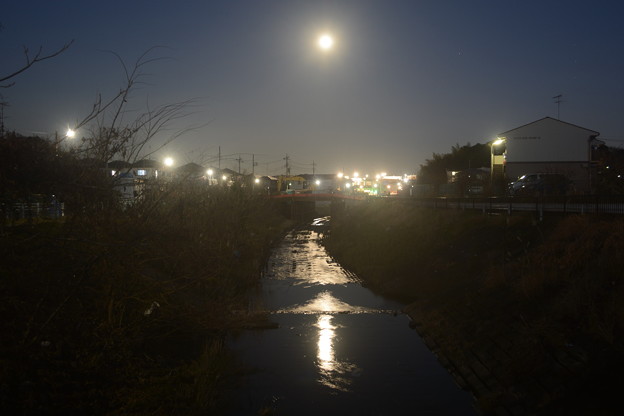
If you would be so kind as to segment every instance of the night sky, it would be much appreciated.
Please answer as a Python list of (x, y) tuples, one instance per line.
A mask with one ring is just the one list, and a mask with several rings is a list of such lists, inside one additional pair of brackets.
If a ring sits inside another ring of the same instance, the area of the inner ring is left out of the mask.
[[(362, 173), (413, 173), (434, 153), (447, 153), (454, 144), (485, 143), (499, 133), (547, 116), (558, 117), (554, 96), (561, 94), (560, 119), (599, 132), (608, 145), (624, 146), (624, 8), (619, 1), (482, 1), (356, 0), (351, 1), (239, 0), (209, 1), (49, 1), (7, 0), (0, 8), (0, 75), (9, 74), (24, 62), (22, 47), (51, 53), (74, 38), (74, 44), (61, 56), (41, 63), (14, 79), (16, 85), (1, 90), (7, 130), (49, 136), (78, 122), (89, 112), (97, 92), (109, 98), (122, 86), (123, 71), (112, 50), (130, 65), (148, 48), (161, 45), (150, 56), (169, 58), (149, 65), (147, 83), (133, 95), (132, 109), (195, 98), (200, 105), (188, 110), (194, 113), (174, 127), (203, 126), (180, 137), (154, 158), (170, 155), (180, 164), (190, 162), (211, 165), (221, 146), (222, 166), (237, 169), (240, 154), (242, 170), (251, 171), (252, 153), (257, 163), (256, 174), (284, 173), (284, 158), (288, 153), (293, 173), (311, 173), (313, 161), (317, 173), (357, 170)], [(316, 46), (316, 38), (327, 31), (336, 39), (333, 50), (324, 52)]]

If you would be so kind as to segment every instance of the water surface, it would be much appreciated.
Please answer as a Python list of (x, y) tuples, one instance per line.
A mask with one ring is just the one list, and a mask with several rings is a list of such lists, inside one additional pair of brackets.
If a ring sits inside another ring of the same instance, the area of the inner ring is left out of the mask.
[(298, 230), (291, 232), (274, 252), (268, 264), (259, 301), (271, 314), (271, 320), (279, 324), (279, 329), (243, 332), (232, 340), (232, 345), (252, 371), (244, 377), (233, 414), (238, 415), (272, 414), (277, 415), (474, 415), (471, 396), (459, 388), (418, 336), (408, 325), (408, 318), (399, 312), (403, 305), (377, 296), (360, 284), (358, 278), (330, 258), (318, 241), (320, 233), (314, 230)]

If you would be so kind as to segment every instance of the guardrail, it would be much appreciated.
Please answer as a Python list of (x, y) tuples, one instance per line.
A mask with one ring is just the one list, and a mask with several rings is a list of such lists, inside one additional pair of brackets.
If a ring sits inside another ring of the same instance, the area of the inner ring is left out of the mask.
[(607, 196), (597, 195), (571, 195), (566, 196), (520, 197), (475, 197), (471, 198), (451, 197), (424, 198), (418, 197), (406, 197), (401, 199), (407, 200), (411, 203), (430, 208), (449, 209), (480, 210), (486, 212), (505, 212), (509, 214), (516, 212), (537, 212), (540, 216), (549, 212), (555, 213), (606, 214), (624, 214), (624, 195)]

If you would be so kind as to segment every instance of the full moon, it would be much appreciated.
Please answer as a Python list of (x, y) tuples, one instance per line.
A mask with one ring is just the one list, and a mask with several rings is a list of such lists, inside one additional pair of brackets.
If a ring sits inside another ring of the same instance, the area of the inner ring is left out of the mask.
[(319, 47), (323, 50), (329, 50), (333, 48), (334, 42), (333, 38), (329, 35), (326, 34), (319, 37), (317, 42)]

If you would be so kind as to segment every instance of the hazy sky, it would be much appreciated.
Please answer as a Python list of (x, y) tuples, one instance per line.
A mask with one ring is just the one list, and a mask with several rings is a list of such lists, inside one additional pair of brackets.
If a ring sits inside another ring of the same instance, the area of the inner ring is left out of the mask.
[[(119, 90), (124, 71), (109, 50), (119, 54), (130, 65), (151, 46), (167, 46), (151, 55), (172, 58), (154, 63), (148, 68), (150, 83), (135, 93), (132, 108), (197, 98), (201, 104), (184, 123), (205, 126), (181, 137), (157, 156), (172, 155), (178, 163), (193, 161), (207, 165), (221, 147), (222, 167), (239, 168), (235, 158), (241, 157), (241, 168), (251, 172), (252, 153), (258, 163), (256, 173), (284, 173), (284, 158), (288, 153), (293, 173), (317, 172), (358, 171), (373, 174), (383, 171), (399, 173), (415, 172), (434, 153), (447, 153), (454, 144), (483, 143), (503, 132), (546, 116), (558, 117), (553, 97), (562, 93), (560, 119), (600, 132), (609, 145), (624, 146), (624, 3), (617, 1), (577, 1), (383, 0), (321, 1), (309, 0), (137, 1), (51, 1), (5, 0), (0, 8), (0, 75), (6, 75), (24, 63), (23, 49), (51, 51), (74, 39), (72, 47), (59, 57), (43, 62), (15, 79), (15, 86), (0, 90), (5, 106), (5, 126), (22, 134), (51, 134), (77, 122), (89, 112), (97, 92), (108, 98)], [(325, 30), (333, 34), (336, 44), (331, 53), (324, 53), (315, 46), (316, 37)]]

